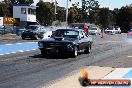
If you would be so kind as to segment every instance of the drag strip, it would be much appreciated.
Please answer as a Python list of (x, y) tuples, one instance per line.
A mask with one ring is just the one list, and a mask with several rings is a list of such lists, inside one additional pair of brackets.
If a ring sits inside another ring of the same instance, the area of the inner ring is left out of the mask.
[[(38, 50), (27, 52), (13, 54), (1, 56), (2, 57), (4, 61), (1, 61), (0, 64), (0, 88), (46, 88), (45, 86), (49, 84), (50, 85), (58, 80), (60, 80), (68, 75), (72, 72), (78, 70), (80, 71), (81, 67), (86, 66), (91, 66), (116, 67), (114, 68), (120, 67), (124, 68), (125, 67), (131, 67), (132, 59), (131, 60), (132, 50), (131, 43), (126, 42), (125, 39), (124, 35), (119, 35), (109, 36), (109, 34), (107, 38), (107, 36), (102, 39), (97, 36), (96, 35), (93, 44), (91, 53), (87, 54), (80, 54), (75, 58), (56, 58), (58, 57), (48, 58), (42, 57), (40, 53), (40, 50)], [(128, 76), (131, 75), (131, 73), (128, 73)], [(71, 87), (66, 87), (69, 88), (73, 88)], [(58, 88), (60, 87), (55, 87)], [(6, 62), (5, 60), (6, 58)]]

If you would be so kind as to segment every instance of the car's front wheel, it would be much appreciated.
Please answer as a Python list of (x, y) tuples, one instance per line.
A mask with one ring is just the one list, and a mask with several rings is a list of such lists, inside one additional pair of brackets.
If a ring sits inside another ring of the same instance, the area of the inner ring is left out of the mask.
[(38, 40), (39, 38), (39, 36), (37, 35), (35, 35), (35, 39)]
[(91, 52), (91, 44), (90, 44), (85, 48), (84, 53), (87, 54)]
[(78, 54), (78, 49), (79, 48), (75, 47), (73, 52), (72, 52), (71, 56), (75, 58)]
[(25, 37), (22, 37), (22, 40), (25, 40)]

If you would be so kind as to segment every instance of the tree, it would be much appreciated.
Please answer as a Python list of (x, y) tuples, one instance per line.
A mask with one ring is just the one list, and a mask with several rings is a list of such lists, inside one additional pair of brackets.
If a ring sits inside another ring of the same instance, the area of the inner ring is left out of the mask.
[(57, 20), (61, 21), (65, 21), (66, 14), (65, 13), (66, 11), (64, 7), (61, 7), (57, 6), (57, 15), (56, 13), (57, 17)]
[(82, 10), (87, 12), (88, 14), (89, 12), (89, 11), (96, 7), (99, 7), (99, 2), (95, 0), (82, 0)]
[(82, 16), (81, 12), (82, 12), (80, 8), (77, 8), (77, 6), (73, 4), (73, 8), (72, 6), (69, 10), (68, 19), (68, 23), (72, 23), (79, 22), (77, 23), (82, 22)]
[(131, 29), (132, 19), (132, 6), (130, 5), (131, 6), (122, 7), (119, 11), (119, 12), (116, 17), (116, 22), (121, 28), (122, 32), (126, 32)]
[(109, 9), (110, 8), (101, 8), (99, 14), (98, 13), (99, 17), (99, 22), (102, 27), (102, 28), (106, 28), (112, 25), (111, 24), (112, 15)]
[(89, 14), (91, 10), (92, 10), (97, 7), (99, 7), (99, 2), (95, 0), (82, 0), (82, 11), (84, 22), (87, 22), (89, 18), (88, 17)]
[(54, 7), (53, 9), (54, 5), (55, 4), (47, 2), (39, 1), (37, 4), (37, 6), (39, 6), (36, 10), (36, 12), (37, 18), (40, 23), (42, 23), (42, 25), (50, 25), (54, 19), (55, 15), (54, 17)]
[(115, 25), (115, 26), (119, 26), (117, 23), (117, 14), (119, 13), (119, 9), (117, 8), (116, 8), (112, 11), (113, 17), (113, 21)]
[(5, 3), (1, 3), (0, 1), (0, 16), (3, 17), (10, 16), (10, 10), (8, 10), (9, 7), (10, 6)]
[(33, 2), (33, 0), (5, 0), (2, 2), (6, 4), (6, 7), (9, 7), (7, 9), (9, 13), (9, 17), (10, 15), (12, 18), (13, 14), (13, 4), (32, 4)]
[(31, 4), (35, 1), (31, 0), (4, 0), (4, 2), (11, 4)]
[(100, 8), (98, 7), (94, 7), (96, 8), (92, 8), (94, 9), (90, 11), (89, 14), (89, 22), (91, 23), (95, 23), (97, 26), (99, 23), (99, 16)]

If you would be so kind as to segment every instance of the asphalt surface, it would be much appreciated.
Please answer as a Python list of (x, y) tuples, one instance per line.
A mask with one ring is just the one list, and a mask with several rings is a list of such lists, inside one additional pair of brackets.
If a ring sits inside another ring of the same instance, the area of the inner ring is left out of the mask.
[[(45, 86), (51, 84), (60, 79), (67, 76), (73, 72), (77, 70), (80, 70), (81, 67), (86, 66), (98, 66), (117, 67), (132, 67), (132, 46), (132, 39), (128, 39), (126, 35), (127, 34), (117, 34), (115, 35), (104, 35), (103, 39), (102, 37), (101, 39), (101, 35), (96, 36), (92, 36), (93, 38), (93, 42), (92, 51), (90, 54), (86, 54), (80, 53), (80, 55), (78, 57), (74, 58), (68, 58), (68, 56), (66, 57), (63, 56), (43, 57), (40, 55), (40, 51), (38, 49), (34, 51), (19, 52), (19, 53), (0, 56), (0, 88), (40, 88), (43, 86)], [(3, 38), (0, 43), (1, 44), (12, 43), (25, 42), (29, 41), (33, 41), (35, 40), (31, 40), (11, 39), (6, 39), (6, 42)]]

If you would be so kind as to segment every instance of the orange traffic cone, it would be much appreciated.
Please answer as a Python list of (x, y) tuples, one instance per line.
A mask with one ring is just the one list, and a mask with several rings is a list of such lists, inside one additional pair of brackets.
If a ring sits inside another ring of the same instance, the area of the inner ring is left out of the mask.
[(82, 68), (82, 77), (88, 77), (88, 72), (83, 69), (85, 68)]

